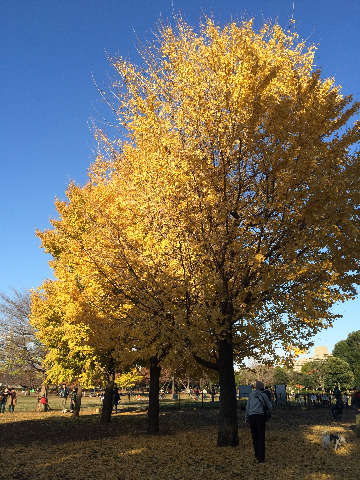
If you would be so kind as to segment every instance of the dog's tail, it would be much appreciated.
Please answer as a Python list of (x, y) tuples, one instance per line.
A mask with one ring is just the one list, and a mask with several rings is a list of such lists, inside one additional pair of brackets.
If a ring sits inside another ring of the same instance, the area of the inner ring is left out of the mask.
[(328, 435), (328, 431), (326, 430), (325, 429), (322, 433), (322, 435), (323, 437), (327, 435)]

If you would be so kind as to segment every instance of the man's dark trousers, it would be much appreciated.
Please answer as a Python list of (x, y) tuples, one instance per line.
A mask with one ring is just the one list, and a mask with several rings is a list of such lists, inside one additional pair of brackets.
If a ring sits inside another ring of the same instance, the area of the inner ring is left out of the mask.
[(252, 435), (255, 456), (260, 463), (264, 462), (265, 458), (265, 431), (266, 425), (265, 420), (263, 414), (255, 414), (253, 415), (249, 415), (248, 419)]

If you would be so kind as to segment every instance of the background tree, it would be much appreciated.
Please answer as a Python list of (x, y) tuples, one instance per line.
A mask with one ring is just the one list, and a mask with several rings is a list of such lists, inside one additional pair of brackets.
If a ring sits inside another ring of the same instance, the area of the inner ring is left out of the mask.
[(109, 353), (96, 347), (91, 341), (92, 333), (86, 324), (80, 320), (86, 314), (96, 314), (96, 312), (87, 312), (83, 310), (81, 305), (75, 295), (76, 290), (71, 290), (69, 283), (65, 284), (57, 280), (53, 281), (47, 280), (37, 291), (33, 291), (31, 297), (31, 312), (30, 319), (31, 323), (36, 330), (36, 335), (47, 348), (47, 353), (42, 362), (46, 372), (46, 382), (52, 382), (56, 384), (67, 382), (76, 381), (78, 390), (73, 416), (79, 416), (82, 386), (87, 387), (92, 385), (95, 378), (105, 381), (109, 375)]
[(116, 375), (115, 379), (117, 386), (118, 386), (123, 389), (129, 389), (140, 383), (142, 381), (144, 377), (140, 372), (139, 368), (133, 368)]
[(303, 385), (309, 390), (333, 391), (336, 386), (343, 390), (346, 390), (353, 387), (354, 377), (351, 371), (349, 364), (343, 360), (339, 358), (331, 356), (324, 360), (315, 360), (308, 362), (302, 366), (301, 372), (303, 373)]
[(325, 391), (325, 371), (324, 364), (323, 360), (312, 360), (304, 364), (301, 369), (302, 377), (302, 384), (307, 390), (314, 391)]
[(346, 390), (354, 388), (354, 376), (348, 363), (340, 358), (334, 357), (330, 357), (323, 361), (324, 374), (324, 386), (327, 391), (333, 391), (337, 385), (341, 390)]
[(306, 377), (306, 375), (301, 372), (293, 371), (291, 371), (290, 380), (290, 388), (295, 391), (300, 387), (297, 386), (301, 385), (300, 386), (304, 387), (306, 383), (305, 375)]
[(360, 330), (353, 332), (349, 334), (347, 338), (336, 343), (333, 350), (333, 355), (338, 358), (342, 359), (348, 363), (352, 372), (354, 376), (354, 387), (359, 386), (360, 384)]
[(288, 385), (290, 384), (292, 375), (288, 368), (284, 367), (277, 366), (276, 368), (275, 366), (274, 376), (273, 380), (275, 385)]
[(30, 313), (30, 291), (24, 291), (20, 292), (13, 288), (11, 296), (4, 293), (0, 294), (0, 369), (3, 376), (2, 383), (19, 384), (30, 389), (41, 384), (44, 379), (44, 369), (42, 363), (46, 352), (43, 344), (37, 339), (35, 330), (29, 321)]
[(275, 369), (267, 365), (262, 364), (255, 361), (251, 361), (249, 366), (238, 371), (238, 381), (246, 385), (255, 385), (256, 381), (261, 380), (266, 386), (270, 386), (274, 385), (274, 379)]

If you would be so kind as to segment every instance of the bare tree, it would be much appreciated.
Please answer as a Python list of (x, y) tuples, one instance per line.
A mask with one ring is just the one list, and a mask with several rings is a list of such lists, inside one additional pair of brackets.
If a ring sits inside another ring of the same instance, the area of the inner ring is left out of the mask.
[(0, 292), (0, 382), (11, 384), (17, 383), (28, 387), (37, 386), (42, 383), (45, 371), (42, 364), (45, 355), (45, 351), (43, 346), (36, 337), (34, 329), (29, 321), (30, 309), (30, 292), (25, 290), (21, 292), (12, 287), (12, 294), (8, 295)]
[(241, 369), (239, 373), (239, 380), (244, 384), (255, 384), (258, 380), (262, 381), (266, 385), (274, 385), (274, 379), (275, 369), (266, 365), (258, 363), (254, 360), (251, 360), (247, 368)]

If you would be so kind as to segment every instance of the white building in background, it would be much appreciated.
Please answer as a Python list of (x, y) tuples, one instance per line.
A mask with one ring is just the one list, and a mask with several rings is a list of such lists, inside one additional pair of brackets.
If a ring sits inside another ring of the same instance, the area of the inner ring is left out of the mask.
[(318, 346), (320, 347), (315, 347), (315, 352), (313, 357), (304, 357), (296, 359), (294, 363), (294, 370), (299, 372), (304, 364), (314, 360), (323, 360), (331, 356), (332, 356), (332, 354), (328, 352), (328, 347), (326, 346)]

